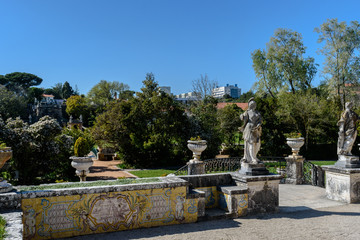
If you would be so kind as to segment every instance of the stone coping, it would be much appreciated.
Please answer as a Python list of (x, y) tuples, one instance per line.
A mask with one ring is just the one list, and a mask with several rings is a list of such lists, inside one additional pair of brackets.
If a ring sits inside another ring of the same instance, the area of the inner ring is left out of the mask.
[[(21, 195), (21, 198), (32, 198), (45, 197), (66, 196), (83, 194), (104, 193), (111, 192), (132, 191), (149, 189), (164, 188), (171, 188), (184, 186), (188, 186), (188, 182), (184, 180), (177, 177), (159, 177), (160, 182), (141, 183), (137, 183), (118, 185), (113, 185), (109, 186), (103, 185), (104, 186), (81, 187), (75, 188), (57, 189), (35, 190), (16, 192)], [(115, 180), (107, 180), (110, 182)], [(48, 185), (54, 185), (53, 183)]]
[(217, 186), (217, 190), (229, 195), (240, 194), (246, 194), (248, 192), (248, 188), (244, 186)]
[(252, 176), (241, 174), (237, 172), (233, 173), (231, 173), (232, 178), (241, 182), (250, 182), (263, 181), (280, 180), (283, 178), (281, 175), (277, 175), (273, 174), (265, 175)]
[(323, 170), (337, 173), (346, 174), (356, 173), (360, 173), (360, 168), (344, 168), (333, 165), (323, 165), (325, 166), (321, 166), (321, 167)]

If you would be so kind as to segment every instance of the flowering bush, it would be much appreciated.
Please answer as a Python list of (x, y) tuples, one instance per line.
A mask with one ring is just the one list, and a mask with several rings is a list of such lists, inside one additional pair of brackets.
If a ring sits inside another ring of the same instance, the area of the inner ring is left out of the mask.
[(70, 180), (74, 177), (73, 170), (71, 167), (69, 158), (72, 154), (72, 146), (74, 142), (72, 137), (61, 133), (62, 129), (55, 119), (46, 116), (41, 118), (36, 123), (29, 125), (19, 118), (13, 119), (8, 119), (5, 124), (0, 118), (0, 139), (13, 149), (13, 158), (10, 162), (11, 170), (18, 172), (18, 178), (12, 180), (20, 184), (35, 184), (43, 182), (52, 182), (58, 179), (65, 179)]

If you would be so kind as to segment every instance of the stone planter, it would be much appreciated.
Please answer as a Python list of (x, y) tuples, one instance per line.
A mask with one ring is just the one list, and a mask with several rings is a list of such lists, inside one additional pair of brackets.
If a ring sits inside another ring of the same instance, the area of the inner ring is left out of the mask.
[[(0, 149), (0, 170), (4, 165), (12, 156), (12, 152), (11, 147), (4, 147), (6, 148)], [(13, 189), (11, 184), (7, 183), (7, 181), (3, 180), (0, 177), (0, 193), (8, 192), (12, 190)]]
[(291, 149), (292, 147), (292, 154), (293, 152), (292, 156), (298, 156), (299, 154), (300, 149), (304, 144), (304, 138), (300, 137), (301, 138), (289, 138), (285, 139), (287, 140), (288, 147), (289, 145)]
[(193, 159), (190, 160), (190, 162), (203, 162), (199, 160), (202, 152), (207, 148), (207, 141), (205, 140), (198, 140), (196, 141), (188, 140), (188, 145), (189, 150), (193, 152)]
[(79, 157), (73, 156), (69, 158), (72, 160), (71, 164), (76, 170), (76, 175), (80, 177), (80, 182), (85, 181), (86, 181), (86, 177), (89, 173), (89, 168), (93, 165), (93, 161), (90, 156), (83, 157)]

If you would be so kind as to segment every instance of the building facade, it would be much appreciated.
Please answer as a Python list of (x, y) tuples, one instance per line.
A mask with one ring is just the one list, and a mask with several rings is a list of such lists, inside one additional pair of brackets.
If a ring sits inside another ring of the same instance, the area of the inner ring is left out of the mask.
[(228, 95), (232, 97), (233, 98), (239, 98), (241, 94), (241, 88), (240, 88), (236, 85), (238, 84), (232, 85), (227, 84), (226, 86), (218, 87), (214, 88), (212, 92), (213, 97), (218, 98), (222, 98), (226, 95)]

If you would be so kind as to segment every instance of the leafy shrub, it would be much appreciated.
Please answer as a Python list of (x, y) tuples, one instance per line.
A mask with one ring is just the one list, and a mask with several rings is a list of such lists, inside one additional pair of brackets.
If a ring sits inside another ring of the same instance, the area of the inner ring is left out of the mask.
[(74, 152), (75, 156), (79, 157), (83, 157), (87, 155), (90, 151), (92, 146), (89, 143), (85, 138), (81, 137), (79, 137), (76, 141), (74, 147)]

